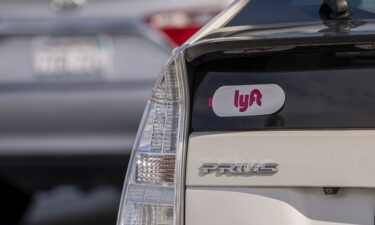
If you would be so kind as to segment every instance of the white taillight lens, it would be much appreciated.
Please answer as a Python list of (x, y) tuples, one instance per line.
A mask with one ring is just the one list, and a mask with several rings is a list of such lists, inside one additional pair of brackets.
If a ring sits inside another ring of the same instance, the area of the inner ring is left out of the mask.
[(118, 221), (119, 225), (157, 224), (168, 225), (179, 225), (182, 220), (183, 175), (185, 147), (186, 121), (185, 108), (187, 104), (187, 95), (185, 71), (183, 61), (175, 56), (165, 68), (153, 90), (152, 96), (146, 108), (142, 122), (140, 126), (130, 162), (121, 203)]

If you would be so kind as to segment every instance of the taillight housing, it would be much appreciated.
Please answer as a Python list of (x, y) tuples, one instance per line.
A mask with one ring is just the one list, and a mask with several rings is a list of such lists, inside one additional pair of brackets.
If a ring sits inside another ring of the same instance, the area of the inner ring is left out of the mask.
[(152, 27), (160, 31), (168, 38), (172, 45), (176, 46), (180, 46), (192, 36), (224, 8), (224, 5), (218, 5), (213, 7), (211, 6), (194, 9), (186, 10), (178, 10), (162, 12), (158, 13), (148, 16), (146, 20), (150, 25)]
[(187, 129), (187, 121), (188, 93), (184, 60), (177, 53), (169, 62), (162, 72), (159, 79), (152, 92), (152, 96), (147, 105), (138, 133), (130, 161), (121, 202), (118, 221), (118, 225), (158, 224), (169, 225), (179, 225), (183, 220), (184, 172), (185, 153)]

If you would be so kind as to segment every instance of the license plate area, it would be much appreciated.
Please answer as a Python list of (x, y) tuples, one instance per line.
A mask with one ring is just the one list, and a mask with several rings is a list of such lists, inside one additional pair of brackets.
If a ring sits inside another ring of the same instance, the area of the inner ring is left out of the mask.
[(44, 78), (62, 77), (78, 77), (82, 78), (87, 77), (100, 77), (107, 76), (111, 73), (113, 65), (113, 47), (111, 38), (107, 36), (95, 35), (97, 36), (41, 36), (35, 37), (32, 44), (33, 52), (33, 72), (36, 76)]

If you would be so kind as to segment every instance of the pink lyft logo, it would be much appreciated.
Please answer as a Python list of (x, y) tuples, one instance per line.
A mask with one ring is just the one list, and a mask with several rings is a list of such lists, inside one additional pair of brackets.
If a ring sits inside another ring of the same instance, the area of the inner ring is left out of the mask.
[(234, 97), (234, 106), (238, 108), (239, 106), (239, 111), (242, 112), (244, 112), (256, 102), (257, 105), (260, 106), (262, 105), (262, 94), (260, 90), (258, 89), (254, 89), (248, 94), (240, 94), (240, 92), (239, 90), (235, 90)]
[(217, 116), (222, 117), (252, 116), (265, 115), (269, 115), (275, 113), (281, 109), (285, 102), (285, 94), (283, 90), (279, 85), (273, 84), (258, 84), (256, 85), (248, 85), (226, 86), (221, 87), (216, 90), (213, 97), (208, 99), (208, 103), (209, 107), (212, 107), (213, 111)]

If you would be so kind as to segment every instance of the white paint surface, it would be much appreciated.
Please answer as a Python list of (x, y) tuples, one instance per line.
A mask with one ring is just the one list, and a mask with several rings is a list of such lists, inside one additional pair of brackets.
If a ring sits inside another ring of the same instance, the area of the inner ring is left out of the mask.
[[(371, 130), (351, 131), (279, 131), (204, 133), (193, 133), (189, 139), (186, 186), (236, 186), (240, 187), (257, 186), (280, 186), (307, 187), (368, 187), (375, 188), (375, 131)], [(202, 163), (238, 163), (271, 162), (279, 163), (279, 170), (275, 175), (269, 176), (219, 175), (213, 173), (205, 175), (198, 174)]]
[(235, 188), (231, 187), (215, 188), (188, 188), (186, 192), (186, 225), (355, 225), (374, 225), (375, 189), (342, 188), (337, 195), (324, 195), (322, 188)]

